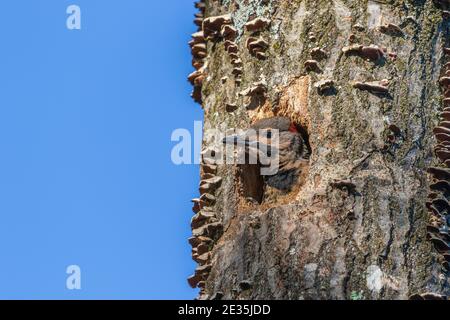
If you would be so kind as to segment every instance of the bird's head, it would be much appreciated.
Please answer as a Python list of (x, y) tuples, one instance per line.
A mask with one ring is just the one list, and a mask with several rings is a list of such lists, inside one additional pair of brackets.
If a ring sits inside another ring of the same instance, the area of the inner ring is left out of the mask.
[(234, 135), (226, 136), (223, 140), (223, 144), (238, 146), (245, 149), (245, 155), (258, 156), (258, 163), (264, 167), (262, 170), (267, 169), (263, 175), (267, 178), (266, 182), (275, 188), (285, 190), (290, 188), (296, 180), (298, 173), (305, 161), (305, 154), (308, 151), (303, 138), (296, 125), (287, 117), (274, 117), (261, 120), (255, 123), (250, 129), (239, 135)]
[(223, 139), (223, 143), (227, 145), (242, 146), (240, 147), (252, 148), (271, 147), (273, 137), (277, 134), (278, 135), (282, 132), (287, 132), (298, 133), (296, 125), (287, 117), (272, 117), (258, 121), (242, 134), (238, 135), (233, 135), (227, 136)]

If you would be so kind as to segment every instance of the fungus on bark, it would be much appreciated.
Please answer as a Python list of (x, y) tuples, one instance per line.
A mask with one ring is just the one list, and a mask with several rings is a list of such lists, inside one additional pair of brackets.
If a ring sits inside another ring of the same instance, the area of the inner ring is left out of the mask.
[(334, 86), (335, 85), (333, 80), (329, 79), (325, 79), (327, 80), (322, 80), (315, 83), (314, 86), (317, 90), (318, 90), (319, 94), (325, 94), (335, 89)]
[(212, 239), (204, 236), (200, 236), (196, 237), (190, 237), (188, 240), (189, 244), (194, 248), (198, 247), (200, 244), (204, 244), (209, 245), (214, 242), (213, 241)]
[(245, 24), (245, 29), (249, 32), (256, 32), (261, 31), (266, 28), (270, 25), (270, 20), (265, 18), (256, 18), (250, 21)]
[(238, 46), (233, 42), (229, 40), (226, 40), (224, 44), (225, 50), (230, 54), (237, 54), (239, 49), (238, 50)]
[(444, 192), (444, 195), (450, 195), (450, 184), (448, 181), (444, 180), (440, 180), (430, 185), (430, 189), (434, 191), (437, 191)]
[(432, 167), (428, 168), (428, 171), (435, 179), (440, 180), (450, 181), (450, 171), (446, 169), (442, 168), (435, 167)]
[(245, 97), (246, 98), (245, 105), (246, 109), (252, 110), (257, 108), (261, 106), (265, 103), (266, 99), (267, 87), (265, 83), (266, 82), (260, 82), (256, 83), (251, 87), (241, 92), (240, 95)]
[(211, 212), (200, 210), (197, 214), (192, 217), (191, 222), (191, 228), (194, 229), (201, 227), (209, 222), (217, 222), (215, 221), (211, 221), (216, 218), (216, 214), (215, 212)]
[(239, 288), (244, 291), (249, 290), (252, 288), (252, 282), (248, 280), (244, 280), (239, 283)]
[(239, 107), (235, 104), (232, 104), (230, 103), (226, 105), (226, 111), (229, 113), (231, 113), (237, 110), (238, 108)]
[(325, 50), (321, 49), (320, 47), (316, 47), (311, 50), (311, 57), (312, 55), (313, 59), (318, 60), (326, 59), (327, 58), (327, 54)]
[(425, 293), (423, 294), (415, 294), (411, 296), (410, 296), (409, 300), (447, 300), (447, 297), (439, 294), (431, 293)]
[(349, 180), (335, 180), (335, 181), (330, 183), (330, 186), (333, 188), (349, 191), (347, 192), (352, 193), (356, 191), (356, 185), (352, 182)]
[(203, 22), (203, 29), (204, 35), (206, 39), (210, 39), (215, 37), (220, 34), (221, 31), (223, 26), (226, 25), (232, 24), (232, 18), (230, 14), (225, 14), (225, 15), (209, 17), (204, 19)]
[(317, 61), (315, 60), (307, 60), (304, 65), (306, 70), (309, 72), (323, 73)]
[(389, 92), (388, 88), (389, 82), (388, 80), (380, 80), (382, 81), (366, 82), (360, 82), (358, 81), (353, 83), (353, 87), (354, 87), (360, 90), (367, 91), (374, 93), (381, 94), (385, 94)]
[(404, 34), (403, 30), (397, 25), (392, 23), (388, 23), (383, 25), (382, 25), (378, 28), (380, 32), (390, 35), (397, 36), (403, 36)]
[(221, 29), (221, 35), (224, 39), (228, 40), (233, 41), (236, 39), (238, 33), (236, 28), (227, 24), (225, 25), (223, 25)]
[[(266, 51), (268, 47), (268, 43), (263, 39), (261, 37), (259, 38), (249, 37), (246, 43), (247, 50), (248, 49), (250, 53), (250, 54), (258, 58), (258, 53), (264, 52)], [(260, 55), (259, 55), (260, 58), (262, 56)]]
[(375, 61), (377, 61), (384, 57), (384, 53), (383, 49), (375, 45), (365, 46), (358, 44), (354, 44), (356, 45), (347, 46), (342, 49), (342, 52), (347, 55), (357, 55), (368, 60)]

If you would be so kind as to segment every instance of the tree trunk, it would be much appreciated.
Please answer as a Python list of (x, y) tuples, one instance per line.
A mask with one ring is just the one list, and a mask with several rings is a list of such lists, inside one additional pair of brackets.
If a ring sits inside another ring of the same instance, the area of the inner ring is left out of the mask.
[[(277, 115), (288, 116), (303, 129), (310, 148), (309, 164), (304, 167), (296, 185), (290, 192), (269, 194), (261, 184), (252, 167), (202, 164), (202, 180), (217, 179), (201, 190), (202, 198), (194, 201), (193, 238), (193, 256), (200, 266), (189, 280), (191, 286), (200, 286), (200, 299), (408, 299), (411, 295), (431, 293), (446, 296), (450, 294), (448, 259), (449, 238), (446, 223), (450, 222), (446, 198), (450, 193), (450, 188), (446, 181), (450, 176), (444, 164), (447, 138), (442, 117), (450, 118), (445, 112), (448, 83), (445, 76), (450, 74), (446, 66), (449, 29), (449, 0), (206, 0), (198, 3), (200, 32), (191, 43), (196, 71), (190, 78), (194, 86), (194, 98), (202, 104), (205, 116), (204, 129), (247, 128), (257, 120)], [(218, 147), (205, 135), (203, 150)], [(438, 157), (434, 151), (439, 142), (444, 155)], [(206, 210), (209, 216), (198, 219)], [(429, 170), (433, 166), (444, 170)]]

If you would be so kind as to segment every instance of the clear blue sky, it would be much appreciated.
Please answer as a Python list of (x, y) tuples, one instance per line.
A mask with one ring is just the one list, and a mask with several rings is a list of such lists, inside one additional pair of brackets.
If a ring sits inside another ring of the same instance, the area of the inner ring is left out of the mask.
[[(188, 40), (195, 27), (192, 23), (195, 8), (190, 0), (161, 1), (141, 0), (16, 0), (2, 2), (0, 13), (0, 193), (0, 298), (29, 299), (193, 299), (197, 293), (187, 285), (186, 279), (194, 269), (187, 240), (190, 235), (191, 198), (197, 196), (198, 166), (174, 166), (170, 159), (172, 131), (178, 127), (193, 130), (194, 120), (202, 120), (201, 108), (189, 98), (191, 88), (185, 77), (191, 72)], [(71, 31), (66, 28), (66, 8), (71, 4), (80, 5), (82, 12), (82, 31)], [(82, 272), (82, 291), (66, 290), (66, 267), (73, 264), (80, 265)]]

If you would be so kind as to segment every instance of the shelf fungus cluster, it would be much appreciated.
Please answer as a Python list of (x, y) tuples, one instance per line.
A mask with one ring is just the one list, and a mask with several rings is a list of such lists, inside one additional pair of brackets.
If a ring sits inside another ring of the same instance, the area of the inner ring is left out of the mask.
[(199, 264), (194, 273), (188, 280), (189, 285), (193, 288), (197, 287), (201, 289), (201, 297), (205, 287), (205, 283), (209, 275), (211, 268), (211, 252), (215, 244), (222, 234), (223, 230), (223, 226), (214, 209), (216, 201), (215, 193), (222, 183), (222, 178), (217, 175), (217, 165), (204, 163), (201, 167), (201, 180), (199, 188), (200, 198), (192, 200), (193, 204), (193, 209), (194, 215), (191, 220), (192, 236), (189, 241), (192, 247), (192, 254), (193, 260)]
[(320, 66), (318, 61), (321, 60), (326, 59), (328, 55), (327, 55), (326, 51), (319, 47), (314, 47), (310, 52), (312, 59), (305, 61), (304, 66), (307, 72), (323, 73), (322, 72), (322, 70)]
[(203, 25), (205, 10), (205, 5), (204, 1), (199, 1), (194, 5), (200, 10), (195, 16), (194, 22), (198, 27), (198, 31), (192, 35), (192, 39), (189, 43), (191, 48), (191, 52), (193, 57), (192, 64), (195, 69), (195, 71), (188, 76), (188, 80), (194, 87), (193, 91), (191, 95), (194, 100), (195, 101), (200, 104), (202, 103), (202, 90), (203, 82), (206, 76), (206, 68), (207, 46), (205, 36), (204, 37)]
[(204, 19), (203, 24), (203, 30), (205, 35), (205, 39), (214, 41), (214, 40), (222, 37), (222, 30), (223, 26), (232, 24), (232, 18), (230, 14), (225, 14), (227, 15), (215, 16), (209, 17)]
[(262, 35), (261, 35), (263, 31), (267, 29), (270, 24), (270, 20), (263, 18), (257, 18), (250, 21), (245, 24), (245, 30), (251, 34), (246, 41), (246, 47), (251, 55), (255, 57), (260, 60), (266, 60), (267, 56), (266, 52), (269, 47), (268, 42), (264, 39)]
[[(450, 95), (450, 50), (447, 48), (443, 48), (445, 63), (442, 69), (439, 81), (443, 94), (443, 105), (441, 115), (441, 120), (437, 127), (433, 130), (437, 143), (434, 149), (439, 164), (428, 169), (430, 180), (428, 199), (426, 205), (430, 218), (427, 228), (427, 238), (433, 245), (436, 251), (444, 273), (450, 272), (450, 206), (449, 202), (450, 196), (450, 107), (449, 99)], [(416, 294), (410, 297), (411, 300), (446, 300), (449, 298), (440, 294), (430, 293)], [(438, 4), (443, 4), (450, 5), (450, 1), (434, 1)], [(447, 19), (446, 15), (444, 10), (442, 18)]]
[(239, 56), (239, 48), (236, 42), (235, 42), (238, 35), (238, 31), (233, 25), (233, 19), (230, 13), (225, 15), (217, 16), (206, 18), (203, 25), (203, 29), (205, 33), (205, 39), (217, 42), (218, 41), (224, 41), (224, 48), (228, 55), (233, 66), (232, 73), (235, 79), (235, 84), (240, 85), (242, 78), (242, 62)]
[[(243, 71), (242, 66), (242, 61), (239, 57), (239, 49), (237, 45), (234, 41), (237, 34), (236, 28), (229, 26), (230, 30), (234, 30), (234, 36), (232, 37), (228, 36), (228, 39), (224, 41), (226, 42), (224, 43), (225, 51), (227, 52), (233, 67), (232, 72), (233, 77), (234, 75), (235, 83), (240, 86)], [(230, 33), (227, 34), (230, 35)]]
[[(444, 93), (443, 104), (443, 109), (441, 115), (441, 120), (439, 124), (433, 131), (437, 141), (434, 151), (437, 158), (442, 165), (429, 168), (428, 171), (432, 179), (430, 186), (429, 200), (426, 205), (431, 217), (427, 232), (427, 236), (442, 259), (443, 268), (448, 272), (450, 271), (450, 206), (449, 202), (450, 196), (450, 109), (449, 99), (450, 79), (448, 75), (450, 71), (450, 64), (448, 61), (443, 68), (443, 74), (439, 82)], [(445, 54), (447, 61), (449, 56), (448, 50), (444, 49)]]

